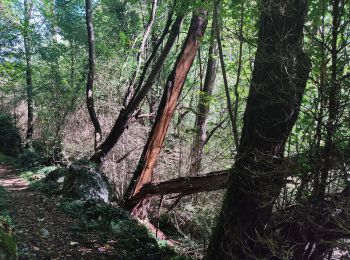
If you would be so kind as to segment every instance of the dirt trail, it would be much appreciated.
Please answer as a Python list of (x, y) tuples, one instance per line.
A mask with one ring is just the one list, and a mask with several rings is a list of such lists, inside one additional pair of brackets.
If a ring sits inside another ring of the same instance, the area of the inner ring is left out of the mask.
[(19, 250), (19, 259), (118, 259), (118, 257), (110, 254), (104, 245), (99, 244), (96, 234), (91, 233), (74, 231), (73, 227), (77, 225), (77, 220), (68, 216), (58, 208), (54, 199), (48, 199), (42, 194), (35, 192), (28, 188), (28, 183), (20, 178), (12, 167), (0, 164), (0, 185), (6, 188), (9, 194), (10, 204), (10, 214), (15, 226), (14, 234)]

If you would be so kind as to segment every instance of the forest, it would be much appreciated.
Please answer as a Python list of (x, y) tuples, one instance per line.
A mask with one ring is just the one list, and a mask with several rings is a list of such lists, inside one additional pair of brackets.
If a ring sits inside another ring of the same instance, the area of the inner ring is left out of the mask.
[(124, 259), (128, 260), (189, 259), (222, 260), (229, 259), (289, 259), (293, 260), (350, 259), (350, 0), (40, 0), (0, 0), (0, 259)]

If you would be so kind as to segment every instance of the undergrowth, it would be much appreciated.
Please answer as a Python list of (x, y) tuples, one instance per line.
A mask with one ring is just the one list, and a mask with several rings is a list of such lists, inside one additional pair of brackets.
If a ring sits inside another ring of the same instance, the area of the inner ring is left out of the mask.
[(12, 232), (13, 224), (8, 210), (9, 206), (8, 194), (4, 188), (0, 186), (0, 259), (6, 259), (8, 260), (17, 259), (17, 247), (12, 235)]
[(107, 233), (118, 241), (118, 245), (115, 249), (122, 258), (131, 260), (136, 259), (187, 259), (183, 257), (177, 256), (175, 252), (169, 247), (165, 241), (155, 239), (155, 238), (146, 228), (130, 217), (129, 213), (119, 207), (109, 204), (101, 202), (89, 201), (84, 202), (75, 200), (77, 201), (67, 201), (60, 204), (60, 207), (67, 213), (74, 217), (79, 218), (79, 225), (74, 229), (83, 230), (92, 230)]

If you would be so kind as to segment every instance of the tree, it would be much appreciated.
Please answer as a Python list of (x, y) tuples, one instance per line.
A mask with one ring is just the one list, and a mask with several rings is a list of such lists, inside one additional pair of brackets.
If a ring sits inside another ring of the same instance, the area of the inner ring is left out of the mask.
[(191, 153), (191, 163), (189, 171), (191, 175), (196, 174), (200, 171), (201, 164), (202, 154), (203, 149), (206, 138), (206, 128), (210, 105), (210, 100), (215, 83), (216, 74), (217, 66), (217, 60), (218, 48), (216, 38), (216, 29), (213, 22), (211, 34), (210, 45), (208, 55), (207, 67), (205, 77), (203, 88), (200, 91), (194, 128), (195, 132)]
[(31, 147), (32, 143), (33, 136), (34, 110), (33, 91), (32, 74), (32, 46), (30, 22), (33, 4), (30, 0), (24, 0), (24, 11), (23, 32), (24, 48), (26, 64), (26, 80), (27, 88), (26, 86), (27, 98), (27, 120), (26, 147)]
[(147, 78), (146, 77), (146, 73), (156, 55), (158, 49), (162, 43), (169, 30), (172, 20), (172, 11), (168, 21), (160, 38), (153, 50), (151, 55), (148, 59), (143, 70), (143, 72), (140, 77), (138, 85), (134, 93), (130, 99), (127, 106), (121, 110), (109, 134), (102, 144), (98, 147), (96, 153), (89, 159), (100, 163), (102, 160), (118, 141), (127, 126), (129, 120), (142, 101), (146, 96), (148, 92), (155, 82), (156, 78), (177, 38), (184, 17), (183, 13), (178, 15), (172, 25), (167, 42), (158, 58), (155, 62)]
[(244, 125), (236, 163), (232, 172), (220, 216), (207, 253), (207, 259), (232, 259), (263, 258), (267, 257), (268, 250), (263, 242), (265, 229), (270, 219), (274, 203), (280, 192), (285, 179), (284, 173), (278, 169), (283, 161), (285, 144), (298, 116), (301, 102), (310, 69), (310, 62), (302, 47), (304, 21), (306, 13), (306, 1), (300, 0), (290, 0), (282, 2), (274, 0), (265, 0), (262, 4), (259, 28), (258, 43), (252, 79), (244, 117)]
[[(137, 205), (132, 198), (137, 195), (143, 185), (152, 181), (152, 175), (158, 156), (160, 152), (173, 114), (177, 104), (178, 99), (180, 95), (188, 73), (200, 44), (200, 38), (203, 37), (207, 24), (207, 11), (201, 9), (194, 12), (189, 30), (181, 51), (178, 56), (173, 70), (168, 77), (160, 103), (158, 109), (155, 121), (135, 172), (128, 187), (124, 196), (126, 207), (131, 210)], [(128, 202), (133, 201), (131, 205)]]
[(87, 28), (89, 57), (88, 68), (87, 82), (86, 89), (86, 99), (87, 107), (90, 117), (92, 123), (94, 127), (95, 134), (94, 135), (94, 148), (96, 149), (97, 146), (102, 137), (102, 131), (100, 123), (97, 117), (94, 105), (93, 92), (94, 79), (96, 74), (95, 65), (96, 54), (95, 53), (95, 39), (93, 23), (92, 16), (92, 9), (91, 0), (85, 0), (86, 16), (86, 24)]

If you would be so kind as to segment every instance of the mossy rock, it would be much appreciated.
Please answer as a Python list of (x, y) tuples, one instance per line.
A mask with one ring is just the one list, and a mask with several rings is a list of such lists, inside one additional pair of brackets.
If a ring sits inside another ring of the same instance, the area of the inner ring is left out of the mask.
[[(31, 181), (30, 187), (35, 190), (38, 190), (44, 193), (51, 194), (49, 195), (54, 195), (61, 194), (62, 192), (64, 178), (68, 172), (68, 169), (64, 168), (56, 168), (56, 166), (47, 166), (49, 167), (44, 167), (40, 168), (33, 173), (28, 177), (24, 178), (30, 181)], [(37, 180), (33, 179), (33, 177), (37, 177), (38, 176)]]
[(58, 183), (63, 183), (64, 178), (68, 173), (68, 169), (64, 168), (58, 168), (54, 170), (49, 172), (46, 177), (45, 177), (43, 181), (47, 183), (53, 183), (51, 182)]
[(17, 247), (15, 242), (12, 236), (6, 233), (6, 232), (0, 225), (0, 259), (4, 259), (9, 260), (17, 259)]
[(15, 157), (19, 155), (21, 151), (21, 144), (22, 142), (20, 137), (18, 128), (15, 126), (10, 116), (6, 114), (0, 114), (0, 152), (8, 156), (12, 156)]
[(106, 177), (100, 172), (98, 168), (95, 164), (88, 161), (76, 161), (70, 166), (66, 175), (64, 179), (63, 186), (62, 190), (64, 195), (71, 198), (80, 200), (84, 201), (89, 200), (94, 200), (106, 202), (109, 202), (111, 190), (111, 188)]

